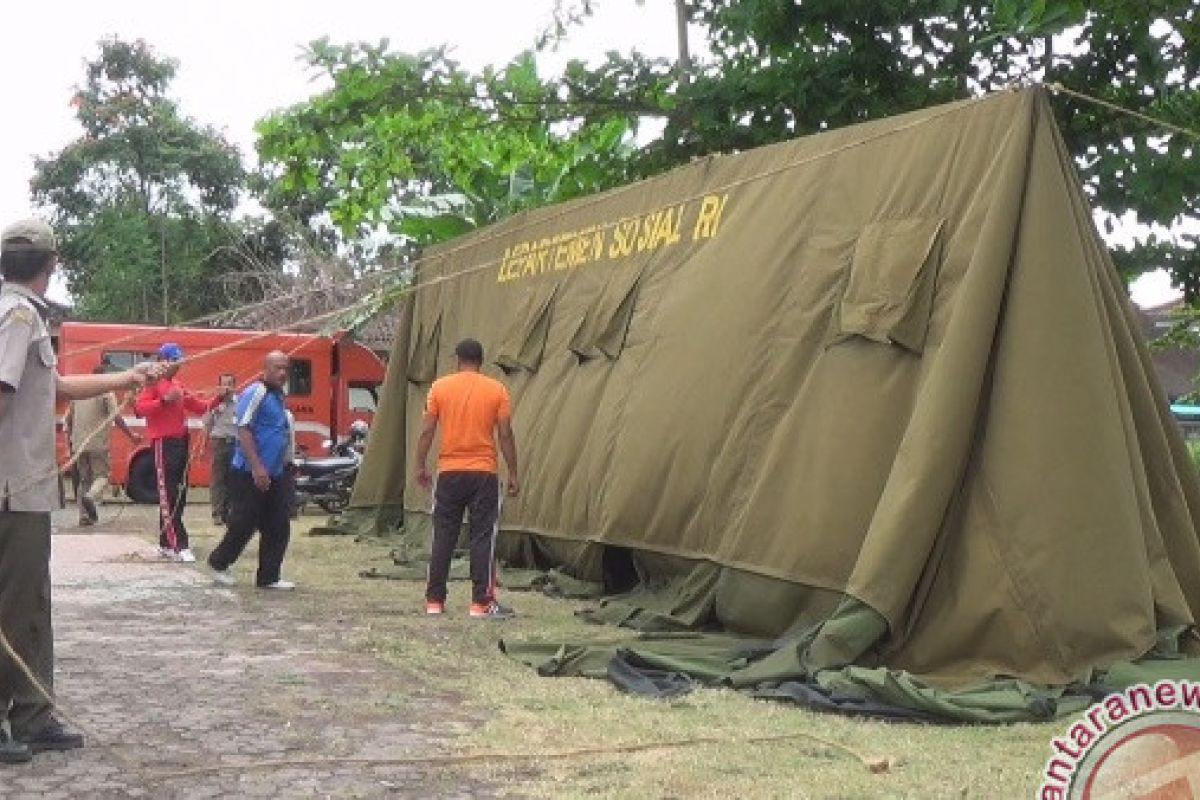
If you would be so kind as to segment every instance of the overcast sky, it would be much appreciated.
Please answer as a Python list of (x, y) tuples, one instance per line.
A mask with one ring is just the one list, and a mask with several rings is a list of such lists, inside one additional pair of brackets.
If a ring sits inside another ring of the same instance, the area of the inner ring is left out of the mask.
[[(254, 122), (271, 111), (303, 100), (315, 91), (311, 75), (297, 59), (306, 43), (325, 36), (335, 43), (388, 39), (396, 50), (411, 51), (448, 44), (457, 60), (471, 68), (503, 63), (532, 44), (551, 21), (552, 0), (292, 0), (283, 3), (260, 0), (104, 0), (97, 2), (47, 1), (6, 6), (5, 41), (0, 47), (0, 74), (4, 75), (5, 125), (0, 152), (0, 220), (13, 220), (34, 213), (28, 191), (34, 157), (52, 155), (81, 134), (69, 102), (83, 78), (84, 63), (98, 55), (98, 40), (110, 36), (147, 41), (160, 54), (180, 62), (172, 92), (186, 115), (222, 130), (248, 159), (253, 158)], [(636, 48), (646, 54), (673, 57), (676, 46), (673, 0), (600, 0), (599, 11), (556, 52), (540, 58), (547, 70), (558, 68), (570, 58), (600, 59), (607, 50)], [(56, 282), (51, 294), (65, 300), (62, 286)]]
[[(6, 9), (5, 40), (0, 47), (0, 74), (4, 74), (5, 129), (0, 157), (0, 219), (11, 219), (31, 212), (28, 190), (33, 156), (53, 153), (81, 134), (69, 104), (74, 87), (82, 83), (84, 62), (98, 55), (97, 41), (113, 34), (125, 39), (144, 39), (162, 55), (176, 59), (180, 64), (173, 91), (186, 115), (221, 129), (249, 156), (253, 154), (253, 123), (270, 111), (303, 100), (314, 91), (310, 75), (297, 60), (303, 45), (325, 35), (335, 42), (391, 40), (394, 48), (409, 51), (446, 44), (468, 68), (503, 62), (529, 46), (549, 22), (553, 0), (296, 0), (285, 2), (258, 0), (105, 0), (96, 3), (50, 1), (16, 4)], [(654, 55), (671, 55), (676, 41), (672, 0), (600, 0), (600, 12), (565, 45), (564, 54), (547, 60), (562, 62), (567, 56), (600, 57), (606, 49), (635, 47)]]
[[(82, 82), (84, 63), (98, 54), (97, 41), (107, 36), (147, 40), (160, 54), (178, 60), (180, 69), (172, 91), (187, 116), (220, 129), (249, 157), (253, 155), (254, 122), (272, 110), (301, 101), (314, 92), (310, 77), (297, 59), (303, 44), (326, 35), (335, 42), (391, 40), (393, 47), (407, 52), (448, 43), (459, 61), (472, 68), (501, 63), (529, 46), (550, 20), (553, 0), (293, 0), (284, 3), (264, 0), (106, 0), (97, 2), (46, 1), (6, 5), (4, 42), (0, 47), (0, 74), (4, 75), (5, 124), (0, 151), (0, 220), (13, 220), (33, 213), (28, 193), (33, 157), (54, 154), (80, 134), (69, 103), (75, 87)], [(550, 70), (572, 57), (599, 59), (606, 50), (635, 48), (650, 55), (673, 57), (676, 51), (674, 0), (599, 0), (599, 13), (574, 32), (558, 54), (541, 59)], [(1135, 287), (1135, 299), (1144, 303), (1160, 302), (1172, 294), (1164, 278), (1149, 276)]]

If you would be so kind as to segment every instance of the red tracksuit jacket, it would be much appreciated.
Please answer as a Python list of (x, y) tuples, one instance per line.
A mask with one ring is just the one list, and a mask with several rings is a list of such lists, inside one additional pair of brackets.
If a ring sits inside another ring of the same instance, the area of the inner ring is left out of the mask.
[[(142, 389), (135, 399), (134, 407), (137, 414), (146, 420), (146, 435), (149, 440), (187, 436), (187, 417), (189, 412), (195, 415), (201, 415), (215, 408), (220, 402), (220, 396), (208, 399), (185, 390), (181, 382), (174, 378), (162, 378), (157, 382)], [(182, 397), (174, 402), (166, 402), (162, 397), (173, 388), (178, 388), (182, 393)]]

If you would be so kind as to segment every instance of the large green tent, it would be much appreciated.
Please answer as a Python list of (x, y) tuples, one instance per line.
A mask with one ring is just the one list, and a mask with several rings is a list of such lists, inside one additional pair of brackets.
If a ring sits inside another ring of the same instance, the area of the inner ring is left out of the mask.
[(525, 491), (503, 509), (502, 546), (507, 561), (626, 591), (596, 617), (646, 630), (723, 630), (726, 637), (647, 636), (633, 643), (568, 647), (509, 644), (509, 651), (551, 672), (604, 673), (586, 653), (690, 672), (770, 694), (798, 686), (968, 719), (1013, 719), (1061, 711), (1064, 688), (1197, 669), (1187, 653), (1200, 604), (1200, 484), (1155, 378), (1125, 292), (1097, 232), (1044, 91), (1031, 88), (943, 106), (733, 155), (704, 158), (662, 176), (586, 199), (525, 213), (431, 251), (424, 257), (399, 330), (381, 407), (348, 519), (385, 528), (402, 519), (412, 553), (424, 549), (430, 496), (411, 482), (410, 461), (429, 384), (453, 368), (453, 345), (467, 335), (485, 343), (491, 371), (512, 390)]

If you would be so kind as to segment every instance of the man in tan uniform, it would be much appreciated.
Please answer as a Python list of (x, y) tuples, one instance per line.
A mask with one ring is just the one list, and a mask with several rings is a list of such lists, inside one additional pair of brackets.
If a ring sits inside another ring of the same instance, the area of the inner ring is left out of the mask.
[(230, 467), (237, 438), (236, 411), (237, 397), (235, 393), (236, 377), (231, 372), (219, 376), (219, 388), (223, 398), (218, 406), (204, 417), (204, 425), (212, 451), (210, 478), (210, 503), (213, 524), (220, 527), (227, 522), (230, 505), (228, 488)]
[[(122, 373), (63, 377), (56, 370), (57, 360), (45, 320), (47, 309), (44, 296), (57, 261), (55, 236), (47, 224), (32, 218), (11, 225), (0, 233), (0, 384), (0, 764), (28, 761), (35, 752), (81, 748), (83, 736), (67, 730), (51, 713), (52, 703), (43, 692), (53, 694), (53, 648), (50, 606), (50, 512), (59, 503), (55, 439), (55, 396), (73, 400), (140, 385), (154, 373), (154, 365), (144, 364)], [(29, 680), (17, 659), (29, 669), (38, 685)]]
[[(111, 431), (114, 423), (135, 446), (141, 443), (142, 437), (132, 431), (118, 411), (120, 404), (114, 392), (107, 392), (99, 396), (75, 401), (70, 406), (65, 420), (79, 481), (77, 492), (80, 526), (89, 526), (98, 522), (98, 507), (109, 484), (110, 462), (109, 450)], [(99, 375), (109, 372), (104, 366), (99, 366), (93, 371)]]

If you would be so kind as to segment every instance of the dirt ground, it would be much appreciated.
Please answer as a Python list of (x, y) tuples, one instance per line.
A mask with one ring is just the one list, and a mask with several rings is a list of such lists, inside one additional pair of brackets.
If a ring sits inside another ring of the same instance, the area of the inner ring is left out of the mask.
[[(74, 511), (56, 515), (53, 567), (58, 696), (61, 709), (89, 738), (83, 751), (38, 754), (30, 764), (0, 767), (0, 794), (7, 798), (53, 798), (380, 797), (492, 797), (491, 787), (469, 780), (466, 772), (408, 764), (380, 765), (336, 762), (342, 758), (422, 758), (445, 751), (450, 740), (468, 733), (479, 723), (453, 698), (432, 691), (409, 676), (350, 646), (362, 632), (352, 616), (324, 612), (302, 593), (267, 592), (243, 585), (227, 589), (212, 583), (202, 566), (170, 563), (157, 559), (151, 539), (153, 509), (124, 505), (104, 509), (108, 521), (92, 529), (73, 528)], [(256, 762), (313, 758), (328, 763), (258, 769), (241, 766)]]
[[(504, 588), (502, 596), (519, 614), (505, 623), (468, 619), (466, 581), (452, 583), (448, 614), (433, 619), (424, 616), (422, 580), (362, 580), (362, 570), (395, 571), (392, 541), (306, 534), (324, 515), (302, 516), (295, 527), (283, 574), (300, 584), (296, 593), (264, 592), (251, 586), (257, 554), (249, 551), (232, 570), (240, 584), (229, 589), (212, 584), (204, 566), (162, 562), (155, 555), (156, 509), (116, 503), (105, 506), (100, 527), (76, 529), (74, 509), (56, 515), (54, 566), (60, 708), (89, 738), (84, 751), (37, 755), (32, 764), (0, 768), (0, 798), (236, 798), (519, 797), (576, 800), (775, 798), (1002, 798), (1030, 796), (1054, 738), (1067, 722), (994, 726), (899, 725), (755, 701), (728, 689), (710, 686), (666, 702), (620, 693), (608, 681), (546, 677), (499, 652), (496, 640), (555, 642), (632, 637), (634, 633), (585, 625), (575, 614), (589, 604)], [(204, 495), (193, 494), (188, 516), (198, 556), (205, 557), (218, 540)], [(846, 754), (846, 747), (871, 756), (887, 756), (897, 766), (885, 773), (870, 772)], [(630, 752), (641, 745), (689, 742), (692, 746)]]

